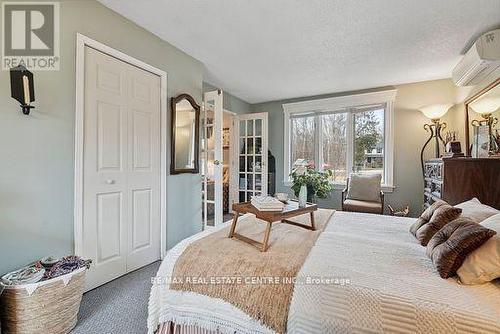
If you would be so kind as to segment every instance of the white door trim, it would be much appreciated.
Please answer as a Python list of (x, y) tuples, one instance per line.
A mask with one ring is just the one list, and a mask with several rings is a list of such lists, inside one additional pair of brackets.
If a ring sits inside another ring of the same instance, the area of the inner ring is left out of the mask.
[(167, 163), (166, 159), (167, 145), (167, 73), (161, 70), (83, 35), (77, 32), (76, 51), (76, 105), (75, 128), (75, 168), (74, 195), (74, 254), (82, 254), (83, 248), (83, 184), (84, 122), (85, 70), (85, 46), (87, 46), (158, 76), (161, 78), (160, 90), (160, 149), (162, 153), (160, 159), (160, 225), (161, 230), (160, 245), (160, 255), (162, 260), (166, 254), (166, 209)]

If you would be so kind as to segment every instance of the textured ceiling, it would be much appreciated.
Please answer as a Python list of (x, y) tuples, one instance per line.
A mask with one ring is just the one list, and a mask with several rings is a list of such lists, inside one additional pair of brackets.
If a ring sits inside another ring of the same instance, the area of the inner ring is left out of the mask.
[(472, 40), (485, 31), (500, 26), (500, 0), (287, 0), (110, 0), (98, 0), (102, 3), (194, 57), (205, 65), (205, 80), (251, 103), (413, 82), (450, 77), (452, 69)]

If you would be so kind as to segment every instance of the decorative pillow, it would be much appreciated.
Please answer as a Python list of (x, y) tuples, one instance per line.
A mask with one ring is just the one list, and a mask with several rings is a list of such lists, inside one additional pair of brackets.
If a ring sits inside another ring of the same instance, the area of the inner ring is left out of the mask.
[(480, 225), (468, 218), (464, 217), (460, 217), (446, 225), (432, 237), (427, 246), (427, 253), (430, 257), (434, 265), (442, 278), (448, 278), (454, 275), (458, 269), (462, 264), (467, 256), (486, 242), (490, 238), (497, 233), (496, 232)]
[(480, 284), (488, 282), (500, 277), (500, 213), (489, 218), (480, 223), (482, 226), (495, 231), (497, 234), (492, 237), (481, 246), (468, 255), (461, 266), (457, 271), (460, 281), (465, 284)]
[(488, 218), (499, 213), (500, 211), (487, 205), (481, 203), (476, 197), (470, 200), (456, 205), (454, 207), (462, 209), (462, 216), (468, 217), (475, 221), (479, 223)]
[(350, 199), (375, 202), (380, 202), (381, 180), (381, 174), (351, 174), (349, 180), (348, 190), (347, 194), (347, 198)]
[(462, 209), (455, 208), (446, 203), (444, 203), (435, 210), (432, 216), (428, 222), (420, 227), (416, 232), (415, 236), (422, 246), (426, 246), (431, 238), (444, 226), (459, 217)]
[(417, 220), (410, 228), (410, 232), (416, 237), (416, 231), (430, 220), (435, 210), (439, 207), (444, 204), (446, 204), (446, 202), (439, 200), (435, 202), (425, 210)]

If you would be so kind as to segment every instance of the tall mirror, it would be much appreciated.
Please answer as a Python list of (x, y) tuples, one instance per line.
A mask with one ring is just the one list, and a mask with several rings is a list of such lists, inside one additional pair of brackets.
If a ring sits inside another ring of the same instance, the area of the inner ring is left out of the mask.
[(182, 94), (171, 99), (172, 118), (171, 141), (171, 174), (190, 173), (199, 173), (199, 129), (200, 107), (190, 95), (186, 94)]
[(500, 156), (500, 126), (499, 122), (500, 116), (500, 77), (491, 84), (465, 102), (466, 112), (465, 136), (468, 156), (477, 157), (483, 157)]

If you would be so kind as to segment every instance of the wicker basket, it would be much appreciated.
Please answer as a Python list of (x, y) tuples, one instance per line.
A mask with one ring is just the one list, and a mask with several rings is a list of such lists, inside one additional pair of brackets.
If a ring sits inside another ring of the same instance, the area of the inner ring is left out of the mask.
[(33, 284), (13, 286), (6, 286), (3, 291), (0, 297), (0, 317), (2, 334), (14, 334), (21, 333), (25, 334), (34, 333), (45, 333), (58, 334), (69, 333), (75, 326), (77, 322), (77, 317), (84, 288), (86, 268), (81, 268), (69, 274), (45, 281)]

